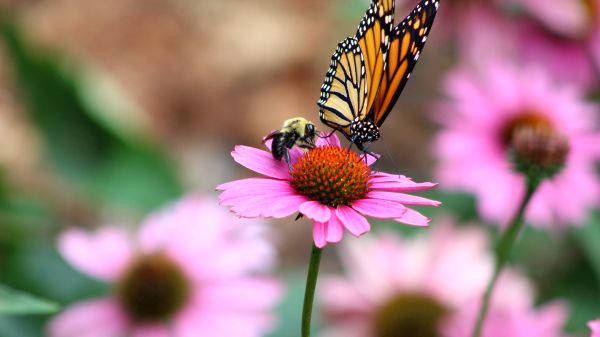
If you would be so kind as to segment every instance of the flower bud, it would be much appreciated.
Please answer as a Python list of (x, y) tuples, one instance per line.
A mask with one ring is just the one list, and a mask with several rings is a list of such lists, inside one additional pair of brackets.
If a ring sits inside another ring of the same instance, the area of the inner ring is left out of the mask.
[(550, 178), (559, 172), (565, 164), (569, 150), (569, 146), (568, 139), (563, 135), (557, 132), (552, 128), (540, 125), (526, 125), (514, 129), (511, 139), (513, 154), (513, 161), (516, 167), (517, 171), (529, 175), (534, 175), (540, 179)]

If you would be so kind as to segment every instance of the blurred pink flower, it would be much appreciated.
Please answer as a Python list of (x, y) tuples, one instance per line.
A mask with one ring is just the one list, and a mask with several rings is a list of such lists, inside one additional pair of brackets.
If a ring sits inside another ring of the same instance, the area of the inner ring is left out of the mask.
[[(493, 305), (486, 318), (481, 337), (561, 337), (565, 336), (561, 331), (563, 325), (565, 324), (568, 312), (565, 304), (559, 301), (555, 301), (536, 309), (529, 307), (519, 306)], [(479, 305), (471, 305), (466, 309), (459, 312), (461, 319), (455, 319), (445, 328), (447, 332), (443, 337), (461, 337), (470, 336), (477, 316)]]
[(599, 319), (597, 320), (596, 320), (588, 322), (588, 326), (591, 330), (592, 334), (591, 337), (600, 337), (600, 319)]
[(262, 224), (253, 222), (247, 223), (233, 217), (211, 200), (198, 196), (188, 196), (175, 204), (150, 216), (143, 224), (135, 239), (122, 230), (114, 227), (106, 227), (91, 233), (80, 230), (69, 230), (59, 237), (58, 250), (70, 264), (84, 273), (113, 285), (114, 291), (110, 296), (73, 305), (50, 322), (48, 332), (51, 337), (167, 337), (171, 336), (250, 337), (262, 336), (274, 323), (271, 311), (281, 297), (281, 285), (274, 279), (253, 274), (268, 270), (274, 262), (274, 251), (264, 237)]
[[(600, 77), (600, 23), (596, 25), (596, 26), (589, 39), (589, 51), (595, 66), (594, 70), (597, 77)], [(600, 3), (598, 5), (600, 8)], [(600, 16), (600, 13), (597, 14)], [(597, 80), (600, 82), (600, 79)]]
[(473, 9), (464, 15), (462, 20), (458, 23), (457, 36), (461, 62), (484, 69), (491, 63), (509, 59), (516, 63), (525, 64), (532, 64), (547, 69), (548, 74), (557, 80), (567, 82), (587, 90), (594, 89), (599, 79), (588, 51), (580, 40), (561, 38), (551, 34), (539, 26), (523, 18), (508, 17), (499, 11), (481, 7)]
[(592, 4), (595, 0), (576, 1), (570, 0), (554, 0), (550, 3), (546, 0), (510, 0), (506, 4), (520, 7), (532, 18), (543, 25), (554, 33), (567, 37), (576, 38), (581, 38), (590, 32), (594, 23), (594, 17), (595, 15)]
[(447, 77), (445, 88), (448, 99), (438, 105), (436, 115), (443, 128), (436, 138), (435, 149), (440, 159), (437, 175), (445, 188), (470, 192), (477, 196), (479, 210), (485, 219), (504, 226), (515, 212), (524, 192), (524, 176), (513, 172), (507, 151), (513, 131), (519, 127), (542, 126), (552, 129), (568, 138), (570, 149), (565, 167), (558, 175), (542, 183), (536, 192), (526, 212), (526, 220), (537, 226), (562, 226), (581, 223), (585, 219), (587, 209), (600, 205), (600, 183), (595, 173), (595, 162), (600, 156), (600, 135), (596, 118), (597, 107), (583, 100), (580, 93), (571, 87), (558, 87), (540, 68), (528, 67), (519, 68), (503, 63), (493, 62), (479, 72), (460, 70), (455, 71)]
[(560, 81), (564, 81), (578, 86), (588, 91), (598, 86), (599, 79), (593, 64), (593, 59), (587, 49), (587, 44), (579, 40), (561, 38), (543, 31), (539, 27), (529, 23), (523, 23), (520, 27), (518, 35), (518, 50), (519, 54), (515, 55), (515, 59), (520, 59), (527, 63), (535, 64), (545, 67), (549, 73), (556, 79)]
[(222, 205), (230, 206), (232, 211), (241, 217), (268, 217), (283, 218), (299, 212), (313, 221), (313, 238), (316, 246), (322, 248), (328, 243), (337, 243), (342, 239), (344, 228), (357, 237), (369, 231), (371, 226), (364, 216), (386, 219), (417, 226), (427, 226), (430, 219), (404, 205), (440, 206), (440, 202), (404, 193), (430, 189), (437, 185), (433, 183), (416, 183), (404, 176), (371, 171), (369, 165), (372, 160), (371, 156), (361, 157), (354, 152), (340, 146), (339, 139), (334, 134), (326, 139), (323, 135), (316, 140), (317, 147), (305, 153), (294, 147), (290, 152), (293, 169), (289, 171), (286, 162), (273, 159), (270, 152), (245, 146), (236, 146), (232, 154), (235, 161), (249, 169), (266, 176), (262, 178), (248, 178), (218, 185), (216, 189), (222, 192), (219, 198)]
[[(478, 305), (493, 269), (493, 260), (485, 232), (475, 228), (458, 229), (448, 223), (438, 224), (424, 235), (408, 238), (404, 238), (388, 233), (371, 236), (363, 240), (346, 242), (340, 255), (347, 276), (326, 277), (322, 280), (320, 292), (324, 314), (328, 322), (328, 328), (323, 335), (329, 337), (396, 337), (433, 336), (464, 337), (470, 335), (463, 328), (473, 329), (474, 321), (470, 309)], [(502, 327), (507, 334), (484, 335), (484, 337), (517, 337), (512, 332), (527, 328), (531, 330), (540, 322), (529, 320), (519, 315), (536, 316), (532, 310), (533, 292), (528, 282), (513, 270), (507, 269), (501, 276), (492, 301), (492, 309), (501, 308), (527, 326)], [(492, 317), (489, 321), (493, 325), (496, 319)], [(546, 337), (559, 336), (549, 333)]]

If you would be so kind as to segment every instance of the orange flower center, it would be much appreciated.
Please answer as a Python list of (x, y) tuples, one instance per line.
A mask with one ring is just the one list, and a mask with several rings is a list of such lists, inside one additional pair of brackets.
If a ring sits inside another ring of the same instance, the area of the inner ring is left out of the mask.
[(124, 274), (117, 287), (117, 296), (126, 313), (136, 322), (159, 322), (167, 320), (183, 307), (188, 297), (190, 290), (190, 286), (187, 279), (179, 266), (167, 256), (161, 253), (152, 254), (139, 256)]
[(371, 171), (364, 159), (356, 153), (339, 147), (332, 146), (316, 147), (305, 153), (293, 166), (291, 184), (297, 192), (311, 199), (332, 207), (340, 205), (349, 205), (354, 201), (365, 197), (369, 190), (368, 181)]

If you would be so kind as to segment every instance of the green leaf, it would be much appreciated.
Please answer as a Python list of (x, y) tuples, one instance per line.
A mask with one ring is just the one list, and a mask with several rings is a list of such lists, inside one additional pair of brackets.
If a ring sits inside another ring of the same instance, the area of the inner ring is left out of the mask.
[(59, 308), (58, 305), (50, 301), (38, 298), (26, 293), (9, 288), (3, 285), (0, 285), (0, 313), (5, 315), (10, 314), (14, 315), (33, 314), (47, 314), (56, 312)]
[(182, 195), (182, 188), (169, 158), (151, 139), (145, 128), (146, 124), (138, 108), (126, 98), (114, 83), (99, 71), (84, 67), (48, 51), (32, 48), (24, 38), (15, 24), (7, 21), (0, 21), (7, 57), (12, 63), (13, 76), (30, 120), (37, 128), (43, 142), (48, 165), (68, 184), (78, 191), (85, 193), (94, 202), (98, 201), (108, 206), (133, 208), (145, 212)]
[(589, 217), (585, 225), (572, 231), (593, 270), (598, 283), (600, 286), (600, 216), (600, 212), (594, 212)]

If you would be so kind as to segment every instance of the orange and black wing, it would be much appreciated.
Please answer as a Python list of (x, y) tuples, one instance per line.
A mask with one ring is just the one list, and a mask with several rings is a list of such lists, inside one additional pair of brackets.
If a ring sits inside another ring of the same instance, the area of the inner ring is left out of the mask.
[(374, 106), (370, 111), (369, 116), (376, 125), (380, 127), (386, 119), (406, 84), (414, 67), (416, 64), (422, 51), (433, 23), (439, 4), (439, 0), (422, 0), (404, 20), (394, 28), (387, 56), (387, 64)]
[(360, 23), (356, 35), (360, 47), (365, 61), (366, 71), (366, 78), (368, 91), (367, 102), (367, 111), (371, 110), (382, 80), (386, 66), (387, 55), (393, 27), (394, 7), (394, 0), (373, 0)]
[(367, 112), (367, 97), (368, 89), (366, 79), (365, 61), (357, 40), (352, 36), (339, 43), (337, 48), (332, 57), (331, 64), (326, 74), (325, 81), (321, 88), (321, 94), (318, 103), (320, 110), (320, 118), (323, 123), (343, 133), (349, 137), (350, 133), (349, 125), (356, 119), (363, 119)]

